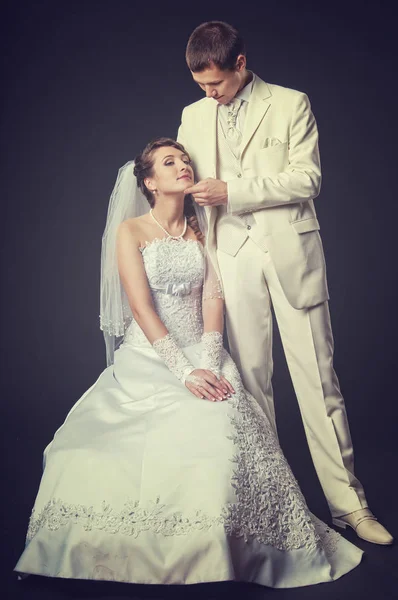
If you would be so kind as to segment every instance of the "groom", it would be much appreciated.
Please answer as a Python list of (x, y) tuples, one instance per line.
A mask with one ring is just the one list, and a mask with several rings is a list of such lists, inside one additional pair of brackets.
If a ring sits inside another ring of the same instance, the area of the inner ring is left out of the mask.
[(336, 525), (352, 527), (361, 538), (377, 544), (391, 544), (393, 540), (389, 533), (375, 518), (369, 510), (362, 485), (354, 475), (353, 451), (344, 402), (333, 366), (333, 340), (328, 305), (328, 292), (323, 251), (313, 199), (319, 194), (321, 179), (317, 128), (308, 98), (304, 93), (266, 83), (247, 69), (244, 43), (236, 30), (226, 23), (216, 21), (202, 24), (193, 31), (187, 44), (186, 59), (193, 78), (207, 96), (184, 109), (178, 139), (188, 150), (194, 162), (198, 183), (187, 190), (206, 211), (208, 220), (207, 244), (214, 263), (218, 266), (225, 293), (227, 333), (231, 353), (240, 370), (245, 386), (259, 402), (276, 430), (272, 385), (272, 305), (275, 313), (290, 373), (297, 397), (312, 458)]

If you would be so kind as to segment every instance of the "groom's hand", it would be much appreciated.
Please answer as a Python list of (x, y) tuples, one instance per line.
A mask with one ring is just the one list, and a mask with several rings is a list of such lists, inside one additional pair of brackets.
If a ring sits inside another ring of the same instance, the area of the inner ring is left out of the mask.
[(208, 206), (227, 205), (228, 199), (227, 182), (212, 178), (207, 178), (190, 187), (185, 190), (185, 194), (191, 194), (199, 206)]

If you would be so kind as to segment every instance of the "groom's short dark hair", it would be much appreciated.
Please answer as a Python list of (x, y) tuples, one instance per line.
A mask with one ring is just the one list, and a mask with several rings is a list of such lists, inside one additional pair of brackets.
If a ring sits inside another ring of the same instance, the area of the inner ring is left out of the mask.
[(210, 67), (213, 62), (220, 70), (233, 70), (236, 64), (237, 57), (241, 54), (245, 55), (245, 47), (244, 42), (236, 29), (227, 23), (219, 21), (211, 21), (199, 25), (192, 33), (188, 41), (186, 52), (186, 61), (191, 72), (200, 72)]

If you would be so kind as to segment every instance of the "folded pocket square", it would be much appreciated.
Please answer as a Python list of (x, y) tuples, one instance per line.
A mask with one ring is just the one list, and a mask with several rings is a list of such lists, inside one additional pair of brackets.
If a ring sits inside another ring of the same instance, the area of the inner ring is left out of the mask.
[(264, 148), (272, 147), (282, 143), (278, 138), (277, 138), (267, 138), (265, 139)]

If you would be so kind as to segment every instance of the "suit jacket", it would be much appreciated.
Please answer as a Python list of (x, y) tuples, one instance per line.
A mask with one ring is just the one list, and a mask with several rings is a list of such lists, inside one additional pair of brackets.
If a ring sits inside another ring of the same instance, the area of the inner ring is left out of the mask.
[[(216, 249), (235, 256), (250, 235), (265, 252), (269, 252), (276, 269), (281, 285), (290, 304), (297, 309), (311, 307), (328, 299), (325, 262), (313, 200), (319, 194), (321, 179), (317, 126), (307, 96), (303, 93), (279, 86), (266, 83), (256, 76), (245, 120), (240, 157), (240, 172), (235, 179), (228, 181), (228, 211), (234, 215), (252, 213), (257, 225), (253, 233), (242, 227), (237, 219), (236, 227), (229, 221), (224, 226), (222, 220), (217, 224), (217, 207), (206, 208), (208, 224), (207, 243), (210, 255), (216, 263)], [(217, 138), (217, 102), (211, 98), (204, 98), (184, 108), (177, 139), (185, 146), (193, 161), (197, 179), (217, 178), (216, 150)]]

